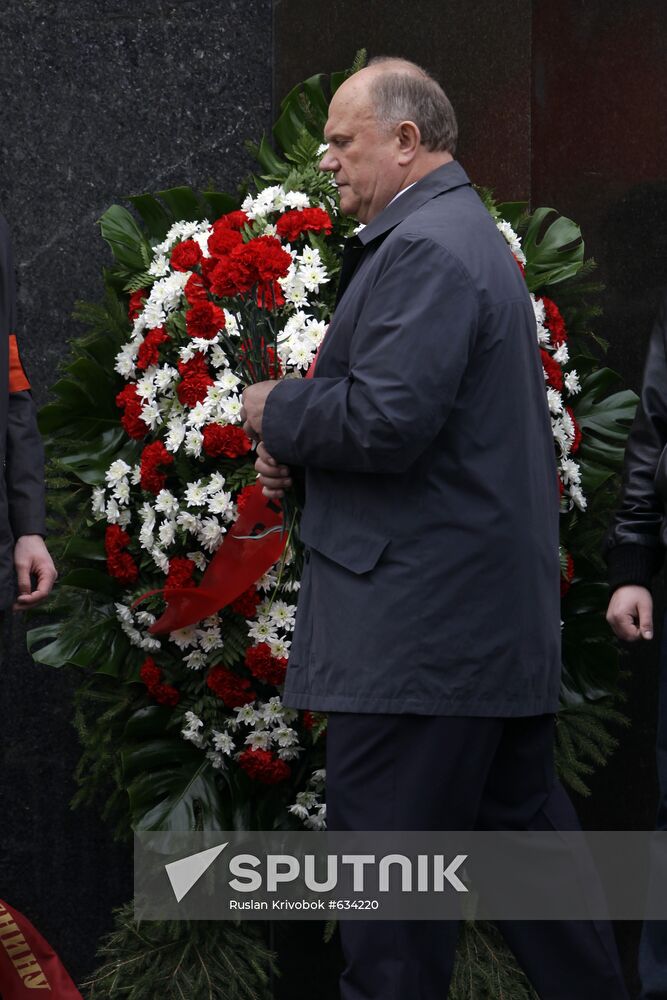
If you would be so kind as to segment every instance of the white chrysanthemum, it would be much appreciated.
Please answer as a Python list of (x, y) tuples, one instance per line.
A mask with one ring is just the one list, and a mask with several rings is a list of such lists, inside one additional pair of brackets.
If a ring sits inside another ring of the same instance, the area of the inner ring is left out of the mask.
[(220, 627), (206, 629), (202, 631), (199, 638), (199, 647), (205, 652), (222, 649), (224, 645)]
[(199, 430), (209, 419), (211, 414), (212, 404), (211, 400), (207, 397), (206, 401), (197, 402), (188, 415), (188, 425)]
[(218, 752), (228, 755), (231, 755), (235, 749), (235, 745), (233, 739), (229, 733), (212, 730), (212, 741), (215, 748)]
[(130, 486), (127, 479), (119, 480), (113, 489), (113, 495), (118, 502), (123, 505), (128, 505), (130, 498)]
[(232, 723), (232, 725), (237, 725), (242, 723), (246, 725), (254, 725), (260, 717), (254, 707), (254, 703), (249, 703), (235, 708), (236, 718)]
[(193, 428), (186, 433), (185, 440), (185, 449), (186, 453), (195, 457), (200, 457), (202, 451), (203, 441), (203, 434), (198, 430)]
[(526, 264), (526, 258), (521, 247), (521, 243), (518, 236), (508, 222), (504, 220), (496, 220), (496, 226), (506, 240), (512, 252), (522, 264)]
[(310, 246), (306, 246), (301, 253), (297, 257), (298, 264), (308, 267), (318, 267), (322, 266), (321, 256), (319, 250)]
[(208, 510), (210, 514), (225, 515), (231, 515), (234, 509), (234, 505), (231, 493), (222, 491), (215, 494), (208, 499)]
[(98, 486), (94, 488), (91, 500), (91, 505), (92, 511), (97, 517), (98, 520), (100, 516), (105, 516), (106, 510), (106, 497), (104, 488)]
[(300, 279), (296, 279), (288, 286), (284, 288), (284, 294), (287, 303), (296, 307), (305, 307), (308, 303), (308, 299), (304, 283)]
[(142, 407), (140, 415), (142, 419), (151, 430), (154, 430), (157, 425), (162, 423), (162, 419), (158, 405), (154, 403), (147, 403)]
[(171, 389), (179, 378), (178, 371), (174, 368), (168, 365), (163, 365), (156, 373), (154, 377), (154, 384), (157, 391), (161, 393), (165, 393)]
[(284, 204), (291, 209), (302, 210), (310, 206), (310, 199), (306, 193), (297, 191), (284, 192)]
[(124, 479), (131, 471), (131, 466), (121, 459), (116, 459), (109, 467), (105, 474), (105, 478), (108, 484), (111, 486)]
[(220, 403), (220, 408), (227, 422), (232, 423), (239, 423), (242, 403), (241, 398), (237, 395), (230, 395)]
[(585, 511), (587, 507), (587, 501), (583, 492), (579, 486), (574, 485), (569, 488), (569, 495), (572, 501), (581, 511)]
[(179, 649), (187, 649), (198, 645), (199, 637), (199, 631), (196, 625), (188, 625), (186, 627), (170, 632), (169, 639), (176, 644)]
[(162, 489), (157, 495), (154, 505), (154, 510), (167, 516), (176, 516), (179, 510), (179, 505), (175, 496), (168, 489)]
[(279, 747), (284, 748), (291, 747), (298, 743), (298, 733), (293, 729), (286, 726), (281, 726), (273, 729), (273, 737)]
[(326, 803), (324, 803), (319, 806), (317, 813), (310, 816), (305, 822), (306, 826), (314, 831), (322, 831), (326, 829)]
[(116, 356), (114, 370), (124, 378), (128, 379), (134, 374), (136, 353), (133, 349), (132, 345), (128, 344), (123, 346)]
[(211, 230), (207, 230), (195, 234), (193, 237), (194, 241), (198, 244), (204, 257), (209, 257), (208, 242), (211, 234)]
[(292, 628), (294, 626), (296, 610), (296, 606), (281, 600), (277, 600), (273, 602), (268, 611), (269, 618), (284, 629)]
[(188, 669), (193, 670), (200, 670), (206, 667), (208, 661), (205, 653), (200, 650), (194, 650), (183, 657), (183, 661)]
[(308, 266), (298, 268), (298, 281), (301, 282), (307, 291), (316, 292), (322, 284), (326, 283), (330, 280), (324, 267)]
[(573, 371), (565, 373), (564, 378), (565, 387), (570, 395), (576, 395), (581, 391), (581, 387), (578, 374), (576, 371)]
[(234, 313), (224, 308), (225, 322), (225, 331), (228, 336), (238, 336), (240, 332), (240, 326), (239, 317)]
[(169, 568), (169, 560), (166, 554), (156, 545), (150, 550), (150, 554), (157, 568), (166, 574)]
[(192, 712), (189, 711), (185, 713), (186, 726), (181, 731), (181, 735), (187, 740), (199, 747), (204, 746), (204, 738), (202, 733), (204, 722)]
[(253, 748), (267, 749), (271, 746), (272, 740), (272, 732), (265, 730), (255, 730), (248, 734), (245, 739), (245, 744)]
[(562, 343), (554, 353), (553, 356), (554, 360), (561, 365), (567, 364), (569, 360), (569, 351), (566, 343)]
[(558, 414), (562, 412), (563, 408), (563, 403), (561, 395), (558, 391), (550, 387), (547, 390), (547, 396), (549, 409), (552, 414)]
[(185, 501), (188, 506), (202, 506), (206, 504), (208, 496), (207, 486), (202, 483), (201, 479), (187, 485), (185, 493)]
[(581, 480), (581, 471), (578, 464), (573, 460), (567, 459), (560, 462), (560, 471), (561, 477), (565, 485), (579, 485)]
[(215, 517), (210, 516), (203, 519), (198, 534), (198, 538), (204, 548), (209, 552), (215, 551), (219, 546), (226, 530)]
[(214, 472), (211, 476), (207, 485), (207, 491), (210, 497), (211, 496), (223, 490), (225, 486), (225, 477), (219, 472)]
[(281, 353), (281, 356), (288, 366), (294, 368), (305, 371), (308, 370), (313, 360), (315, 352), (310, 344), (304, 341), (290, 345), (289, 354)]
[(216, 380), (216, 384), (220, 385), (223, 390), (230, 393), (237, 393), (240, 384), (240, 380), (235, 373), (229, 370), (222, 374), (218, 380)]
[(174, 543), (176, 536), (176, 521), (172, 520), (167, 520), (161, 524), (158, 530), (158, 536), (160, 544), (164, 547), (167, 548)]
[(225, 353), (219, 343), (214, 343), (210, 353), (209, 360), (212, 365), (215, 369), (222, 367), (228, 367), (229, 363)]
[(198, 534), (201, 528), (201, 521), (199, 518), (187, 511), (183, 511), (178, 514), (177, 521), (178, 526), (187, 532), (193, 534)]
[(253, 621), (248, 631), (249, 638), (254, 639), (257, 643), (261, 643), (265, 642), (270, 643), (278, 640), (278, 634), (275, 625), (269, 621), (265, 620), (261, 621)]
[(119, 602), (114, 604), (116, 615), (119, 621), (128, 624), (132, 624), (134, 619), (130, 608)]
[(552, 419), (552, 431), (555, 443), (558, 445), (561, 455), (566, 456), (571, 449), (572, 439), (568, 433), (567, 428), (560, 416), (559, 418)]
[(175, 416), (170, 419), (168, 425), (168, 431), (165, 440), (165, 446), (167, 450), (173, 453), (177, 452), (185, 440), (186, 428), (186, 422), (179, 416)]
[(159, 253), (154, 259), (148, 269), (149, 274), (155, 277), (162, 277), (169, 273), (170, 267), (170, 263), (166, 255)]
[[(203, 572), (206, 569), (208, 562), (204, 554), (198, 551), (187, 552), (187, 557), (193, 561), (198, 569)], [(195, 525), (193, 530), (196, 532), (199, 528), (199, 523), (197, 519), (193, 518)]]
[(289, 657), (289, 653), (291, 642), (284, 638), (280, 638), (270, 643), (271, 655), (277, 658), (283, 658), (287, 659)]

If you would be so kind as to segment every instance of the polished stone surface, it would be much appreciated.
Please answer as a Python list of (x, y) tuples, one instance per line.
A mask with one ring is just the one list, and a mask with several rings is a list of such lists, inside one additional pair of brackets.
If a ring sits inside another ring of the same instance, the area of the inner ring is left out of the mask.
[[(67, 340), (79, 331), (70, 316), (75, 300), (99, 298), (102, 268), (111, 261), (95, 223), (107, 207), (129, 195), (184, 184), (234, 190), (252, 163), (242, 147), (245, 139), (257, 139), (270, 125), (272, 90), (272, 21), (270, 0), (114, 0), (104, 4), (88, 1), (9, 0), (0, 6), (0, 32), (4, 41), (0, 61), (0, 207), (13, 232), (19, 288), (21, 350), (39, 402), (45, 402), (59, 362), (66, 356)], [(24, 626), (17, 620), (0, 682), (0, 808), (4, 825), (0, 855), (0, 895), (34, 921), (78, 979), (92, 970), (97, 937), (111, 927), (111, 907), (132, 897), (129, 851), (114, 845), (94, 810), (68, 808), (75, 788), (72, 776), (79, 754), (72, 718), (73, 675), (34, 665), (25, 652)]]
[(531, 0), (512, 0), (500, 4), (492, 0), (421, 0), (411, 5), (383, 0), (281, 0), (276, 5), (276, 44), (275, 97), (281, 98), (297, 83), (316, 72), (328, 73), (350, 67), (358, 48), (367, 47), (369, 58), (382, 55), (397, 55), (416, 61), (435, 75), (447, 93), (457, 113), (460, 131), (458, 157), (475, 184), (491, 187), (503, 201), (526, 197), (530, 183)]

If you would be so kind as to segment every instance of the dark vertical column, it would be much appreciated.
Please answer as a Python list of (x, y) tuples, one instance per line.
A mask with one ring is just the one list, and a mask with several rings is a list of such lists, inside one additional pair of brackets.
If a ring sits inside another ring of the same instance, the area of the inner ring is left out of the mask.
[(357, 48), (366, 47), (370, 56), (395, 55), (411, 59), (434, 73), (450, 97), (458, 116), (460, 128), (459, 158), (475, 183), (491, 187), (502, 200), (526, 198), (530, 184), (529, 134), (530, 130), (530, 40), (531, 6), (529, 0), (515, 0), (502, 4), (484, 0), (472, 4), (463, 0), (421, 0), (411, 5), (382, 0), (281, 0), (275, 7), (275, 96), (277, 104), (296, 83), (315, 73), (346, 69), (352, 62)]
[[(74, 329), (70, 316), (75, 299), (98, 299), (102, 292), (101, 269), (111, 261), (95, 222), (109, 205), (132, 194), (184, 184), (216, 185), (233, 190), (252, 164), (242, 148), (245, 139), (257, 139), (271, 124), (272, 0), (115, 0), (111, 3), (57, 0), (11, 0), (0, 8), (0, 206), (13, 231), (18, 273), (22, 351), (39, 402), (45, 401)], [(92, 971), (97, 937), (111, 927), (111, 907), (132, 897), (129, 850), (113, 846), (109, 832), (91, 810), (70, 811), (69, 801), (76, 790), (72, 776), (79, 753), (71, 722), (74, 675), (34, 665), (25, 652), (24, 620), (16, 617), (0, 679), (0, 812), (3, 828), (0, 852), (0, 896), (27, 914), (50, 941), (77, 978)]]

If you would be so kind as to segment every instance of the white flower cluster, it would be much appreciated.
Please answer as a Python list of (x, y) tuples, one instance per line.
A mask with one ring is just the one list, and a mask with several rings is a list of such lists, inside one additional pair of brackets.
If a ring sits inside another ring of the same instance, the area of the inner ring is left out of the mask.
[[(587, 502), (581, 486), (581, 471), (577, 462), (571, 458), (571, 454), (575, 439), (575, 427), (571, 416), (567, 409), (567, 399), (579, 393), (581, 388), (576, 369), (563, 373), (563, 393), (550, 386), (547, 387), (547, 399), (551, 418), (552, 430), (557, 450), (559, 476), (564, 488), (564, 499), (570, 509), (576, 507), (581, 510), (586, 510)], [(554, 344), (546, 321), (546, 312), (544, 302), (531, 293), (530, 295), (536, 322), (538, 345), (549, 353), (554, 360), (562, 369), (569, 361), (569, 353), (566, 343)], [(519, 238), (510, 225), (504, 221), (497, 221), (496, 225), (508, 243), (515, 257), (524, 265), (526, 261)], [(543, 369), (545, 382), (548, 374)]]
[(272, 657), (288, 658), (291, 642), (288, 636), (292, 635), (295, 619), (296, 605), (289, 604), (282, 600), (272, 600), (268, 599), (258, 606), (256, 618), (248, 621), (248, 632), (249, 638), (254, 639), (256, 644), (265, 643), (270, 647)]
[(265, 220), (274, 213), (281, 213), (288, 210), (302, 210), (311, 206), (311, 201), (308, 195), (303, 192), (295, 191), (287, 191), (279, 185), (273, 185), (265, 188), (256, 195), (248, 195), (242, 203), (241, 210), (252, 220)]
[(204, 721), (188, 710), (184, 717), (185, 725), (181, 730), (182, 737), (206, 752), (207, 757), (216, 769), (225, 770), (230, 759), (236, 759), (247, 748), (258, 748), (272, 751), (280, 760), (288, 761), (296, 759), (302, 752), (297, 731), (291, 725), (298, 716), (297, 711), (284, 707), (278, 695), (266, 701), (256, 701), (236, 708), (222, 731), (212, 728), (208, 733)]
[(297, 794), (295, 803), (287, 810), (301, 820), (307, 828), (320, 831), (326, 828), (326, 806), (321, 797), (324, 791), (326, 776), (326, 769), (320, 769), (313, 772), (305, 790)]

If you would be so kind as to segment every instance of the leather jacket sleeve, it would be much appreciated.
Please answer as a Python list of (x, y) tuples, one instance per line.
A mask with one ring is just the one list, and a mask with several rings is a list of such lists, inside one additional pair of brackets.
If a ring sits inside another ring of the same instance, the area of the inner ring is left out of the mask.
[(636, 584), (649, 587), (651, 578), (663, 564), (665, 548), (664, 523), (667, 494), (667, 292), (664, 297), (651, 334), (645, 366), (639, 406), (626, 444), (621, 501), (605, 540), (604, 549), (609, 571), (610, 586), (614, 589), (626, 584)]

